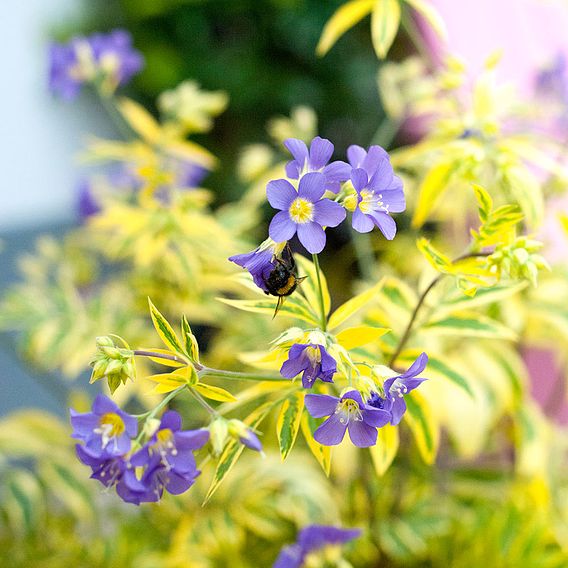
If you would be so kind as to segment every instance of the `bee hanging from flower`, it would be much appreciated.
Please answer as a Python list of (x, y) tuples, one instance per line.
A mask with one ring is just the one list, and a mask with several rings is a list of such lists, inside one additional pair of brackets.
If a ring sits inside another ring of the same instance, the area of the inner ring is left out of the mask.
[(290, 296), (306, 277), (298, 277), (296, 271), (296, 264), (288, 242), (276, 243), (270, 237), (252, 252), (233, 256), (229, 260), (248, 270), (257, 286), (263, 290), (265, 294), (274, 296), (278, 298), (273, 318), (274, 318), (284, 303), (286, 297)]

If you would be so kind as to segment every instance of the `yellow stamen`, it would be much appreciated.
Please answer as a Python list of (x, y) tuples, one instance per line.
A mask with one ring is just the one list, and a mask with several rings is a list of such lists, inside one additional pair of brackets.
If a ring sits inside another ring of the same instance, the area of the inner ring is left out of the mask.
[(378, 211), (382, 210), (388, 212), (388, 206), (385, 206), (382, 200), (382, 194), (378, 194), (366, 189), (361, 191), (362, 200), (359, 204), (359, 208), (363, 214), (367, 214), (373, 211)]
[(313, 220), (313, 213), (314, 207), (313, 203), (302, 198), (299, 197), (294, 200), (290, 206), (289, 211), (290, 217), (292, 221), (298, 224), (303, 224), (309, 222)]

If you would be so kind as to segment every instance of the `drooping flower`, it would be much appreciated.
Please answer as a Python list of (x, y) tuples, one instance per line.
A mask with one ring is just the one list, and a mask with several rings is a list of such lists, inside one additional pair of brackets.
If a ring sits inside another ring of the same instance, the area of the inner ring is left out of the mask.
[(328, 395), (309, 394), (305, 398), (305, 404), (308, 411), (314, 418), (330, 417), (320, 425), (314, 433), (314, 439), (321, 444), (329, 446), (339, 444), (343, 439), (347, 430), (353, 444), (359, 447), (367, 447), (375, 445), (377, 438), (377, 428), (382, 427), (390, 421), (391, 415), (389, 411), (377, 408), (364, 403), (360, 393), (355, 390), (350, 390), (340, 398)]
[(111, 93), (120, 85), (127, 83), (133, 75), (139, 72), (143, 65), (143, 59), (140, 53), (132, 47), (130, 34), (124, 30), (115, 30), (107, 34), (94, 34), (88, 37), (76, 37), (66, 44), (52, 44), (50, 50), (50, 61), (49, 84), (51, 91), (66, 100), (73, 100), (79, 93), (83, 83), (98, 81), (106, 92)]
[(159, 428), (152, 437), (143, 447), (131, 457), (131, 464), (145, 469), (140, 480), (147, 490), (141, 500), (150, 502), (159, 500), (165, 490), (174, 495), (181, 494), (191, 487), (201, 472), (197, 467), (193, 452), (201, 448), (209, 440), (209, 431), (205, 429), (181, 431), (181, 416), (176, 411), (168, 411), (163, 415)]
[(252, 277), (255, 284), (268, 295), (269, 291), (266, 282), (270, 275), (277, 265), (276, 257), (282, 252), (283, 246), (274, 242), (270, 237), (252, 252), (231, 256), (228, 260), (248, 270)]
[(126, 454), (130, 449), (132, 437), (136, 436), (137, 430), (137, 419), (121, 410), (114, 401), (99, 393), (93, 404), (91, 413), (78, 413), (71, 408), (70, 412), (73, 431), (72, 438), (83, 440), (89, 453), (95, 456), (120, 456)]
[(302, 372), (302, 384), (304, 388), (311, 388), (317, 379), (327, 382), (333, 382), (333, 376), (337, 370), (337, 364), (334, 358), (328, 353), (323, 345), (310, 343), (306, 344), (300, 344), (298, 343), (291, 346), (288, 354), (288, 358), (283, 364), (279, 372), (283, 377), (292, 379)]
[(309, 554), (322, 549), (328, 546), (340, 546), (360, 536), (362, 530), (358, 529), (344, 529), (339, 527), (319, 525), (310, 525), (300, 531), (298, 538), (296, 543), (284, 547), (280, 553), (272, 568), (300, 568)]
[(80, 461), (91, 468), (92, 472), (91, 478), (96, 479), (108, 488), (115, 487), (118, 495), (125, 501), (130, 503), (139, 504), (147, 500), (148, 488), (137, 478), (134, 466), (126, 456), (110, 456), (105, 453), (101, 454), (91, 451), (85, 446), (77, 444), (76, 447), (76, 452)]
[(323, 250), (326, 240), (324, 226), (336, 227), (345, 219), (346, 213), (344, 207), (329, 199), (321, 199), (326, 189), (326, 177), (321, 173), (307, 173), (300, 179), (298, 191), (285, 179), (273, 180), (267, 184), (267, 195), (269, 203), (276, 209), (280, 210), (271, 221), (269, 229), (269, 234), (272, 239), (279, 243), (290, 240), (297, 232), (300, 242), (311, 253), (318, 253)]
[(357, 193), (357, 204), (353, 213), (352, 225), (355, 230), (362, 233), (370, 232), (376, 225), (387, 239), (392, 240), (396, 233), (396, 225), (390, 214), (404, 211), (406, 206), (402, 180), (394, 174), (388, 155), (383, 149), (377, 146), (372, 146), (366, 154), (362, 148), (350, 146), (350, 162), (360, 165), (352, 170), (351, 181)]
[(236, 419), (231, 419), (228, 423), (228, 431), (230, 436), (237, 438), (244, 445), (250, 449), (258, 452), (262, 452), (263, 448), (261, 443), (254, 431), (241, 421)]
[(407, 408), (404, 396), (416, 388), (427, 379), (418, 377), (419, 374), (423, 372), (428, 362), (428, 357), (426, 353), (422, 353), (414, 362), (406, 372), (398, 376), (390, 378), (385, 381), (383, 386), (384, 392), (384, 398), (377, 393), (372, 393), (367, 403), (371, 406), (378, 409), (385, 409), (391, 413), (391, 425), (398, 425)]
[(334, 151), (334, 146), (329, 140), (321, 138), (317, 136), (311, 142), (309, 151), (304, 142), (298, 139), (292, 138), (285, 140), (284, 145), (290, 152), (295, 159), (288, 162), (286, 166), (286, 174), (289, 179), (300, 179), (304, 174), (312, 172), (321, 172), (325, 177), (325, 189), (337, 193), (339, 190), (341, 182), (348, 180), (351, 169), (348, 164), (342, 161), (335, 161), (329, 164), (328, 163)]

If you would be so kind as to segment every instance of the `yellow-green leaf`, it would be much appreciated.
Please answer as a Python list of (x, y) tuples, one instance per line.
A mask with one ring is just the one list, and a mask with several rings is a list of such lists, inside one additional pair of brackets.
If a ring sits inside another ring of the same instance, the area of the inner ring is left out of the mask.
[(440, 14), (431, 3), (425, 0), (404, 0), (421, 15), (422, 15), (439, 37), (444, 40), (447, 40), (447, 31), (445, 23)]
[(515, 341), (519, 338), (516, 333), (499, 322), (488, 317), (474, 312), (462, 312), (459, 314), (453, 314), (443, 318), (430, 321), (422, 327), (423, 330), (440, 335), (445, 335), (502, 339)]
[(371, 12), (375, 0), (352, 0), (339, 7), (325, 25), (320, 39), (316, 49), (317, 56), (324, 56), (342, 35), (356, 24), (367, 15)]
[(200, 382), (191, 387), (202, 395), (207, 398), (213, 400), (223, 402), (232, 402), (237, 400), (233, 395), (224, 389), (220, 387), (209, 385)]
[[(228, 305), (244, 311), (267, 314), (273, 316), (276, 305), (276, 298), (272, 299), (244, 300), (238, 300), (222, 298), (218, 298), (218, 300)], [(300, 319), (312, 325), (319, 326), (319, 321), (316, 315), (311, 311), (302, 306), (297, 302), (291, 302), (289, 298), (282, 306), (278, 313)]]
[(154, 326), (158, 334), (166, 346), (167, 346), (175, 352), (184, 354), (184, 349), (173, 329), (165, 318), (154, 305), (148, 297), (151, 316)]
[[(307, 278), (300, 286), (302, 292), (311, 306), (319, 306), (320, 299), (317, 274), (314, 264), (305, 257), (299, 255), (295, 258), (299, 269), (298, 273), (300, 277), (307, 276)], [(320, 275), (325, 315), (328, 316), (331, 306), (331, 300), (325, 275), (320, 270)]]
[(379, 429), (377, 443), (369, 448), (375, 471), (378, 476), (383, 476), (392, 463), (397, 453), (399, 445), (399, 438), (398, 427), (388, 424)]
[(170, 392), (184, 385), (191, 386), (197, 382), (197, 375), (193, 366), (186, 366), (169, 373), (156, 374), (146, 377), (152, 381), (158, 383), (151, 392), (155, 393), (165, 393)]
[(479, 205), (479, 212), (481, 220), (485, 221), (490, 213), (493, 207), (493, 201), (490, 195), (484, 188), (477, 184), (473, 184), (473, 188), (475, 195), (477, 201)]
[(440, 430), (438, 422), (425, 398), (418, 392), (414, 391), (412, 394), (405, 397), (405, 401), (407, 405), (407, 411), (404, 416), (406, 422), (412, 432), (420, 454), (426, 464), (431, 465), (434, 461), (438, 450)]
[(516, 294), (528, 286), (528, 282), (525, 281), (514, 284), (506, 285), (497, 285), (479, 289), (473, 297), (465, 297), (461, 294), (450, 297), (436, 307), (436, 314), (449, 313), (465, 309), (468, 310), (496, 302), (500, 301)]
[(417, 240), (417, 247), (435, 270), (444, 273), (449, 273), (453, 272), (451, 260), (432, 245), (428, 239), (422, 237)]
[(285, 399), (278, 416), (276, 427), (279, 445), (282, 461), (284, 461), (294, 445), (299, 428), (304, 406), (304, 392), (297, 392)]
[(390, 331), (388, 328), (383, 328), (363, 325), (346, 328), (335, 335), (339, 344), (347, 350), (356, 348), (372, 342)]
[(542, 220), (544, 215), (544, 203), (541, 186), (535, 176), (526, 167), (514, 166), (506, 168), (503, 174), (503, 181), (509, 192), (518, 203), (526, 218), (528, 225), (533, 229), (538, 227)]
[(449, 162), (443, 161), (435, 165), (428, 171), (421, 184), (418, 190), (418, 198), (416, 207), (412, 221), (412, 226), (418, 228), (422, 226), (444, 192), (447, 188), (456, 164), (452, 161)]
[(159, 124), (154, 118), (143, 106), (132, 100), (127, 98), (121, 98), (118, 102), (118, 109), (130, 127), (147, 142), (154, 144), (158, 142), (161, 136), (161, 130)]
[(378, 283), (369, 289), (355, 296), (343, 304), (333, 312), (329, 320), (329, 329), (332, 330), (336, 328), (357, 312), (359, 310), (374, 299), (375, 299), (382, 287), (385, 279), (381, 279)]
[[(213, 479), (205, 498), (203, 505), (208, 502), (221, 483), (226, 477), (233, 467), (242, 453), (245, 446), (237, 440), (230, 440), (227, 444), (219, 459)], [(259, 407), (243, 421), (252, 429), (256, 430), (262, 421), (270, 411), (274, 407), (275, 403), (271, 401), (266, 403)]]
[(191, 328), (187, 319), (184, 314), (182, 317), (181, 327), (182, 335), (184, 343), (185, 351), (194, 361), (199, 361), (199, 348), (198, 343), (196, 338), (193, 334)]
[(378, 57), (381, 59), (385, 58), (397, 34), (400, 23), (401, 16), (401, 12), (399, 0), (376, 0), (371, 15), (371, 31), (373, 46)]
[(310, 450), (322, 468), (325, 474), (329, 477), (331, 466), (331, 447), (322, 445), (315, 441), (313, 434), (317, 428), (317, 424), (314, 418), (312, 418), (307, 412), (302, 414), (301, 425), (303, 435)]

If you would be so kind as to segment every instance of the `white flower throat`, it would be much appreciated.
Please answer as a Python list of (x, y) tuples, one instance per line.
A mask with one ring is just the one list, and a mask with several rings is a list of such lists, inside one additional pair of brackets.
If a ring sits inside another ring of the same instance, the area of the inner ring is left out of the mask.
[(373, 192), (374, 191), (367, 189), (363, 189), (360, 193), (362, 199), (359, 204), (359, 208), (362, 213), (366, 214), (370, 213), (374, 211), (383, 211), (388, 212), (389, 206), (384, 204), (382, 200), (383, 197), (382, 194)]

